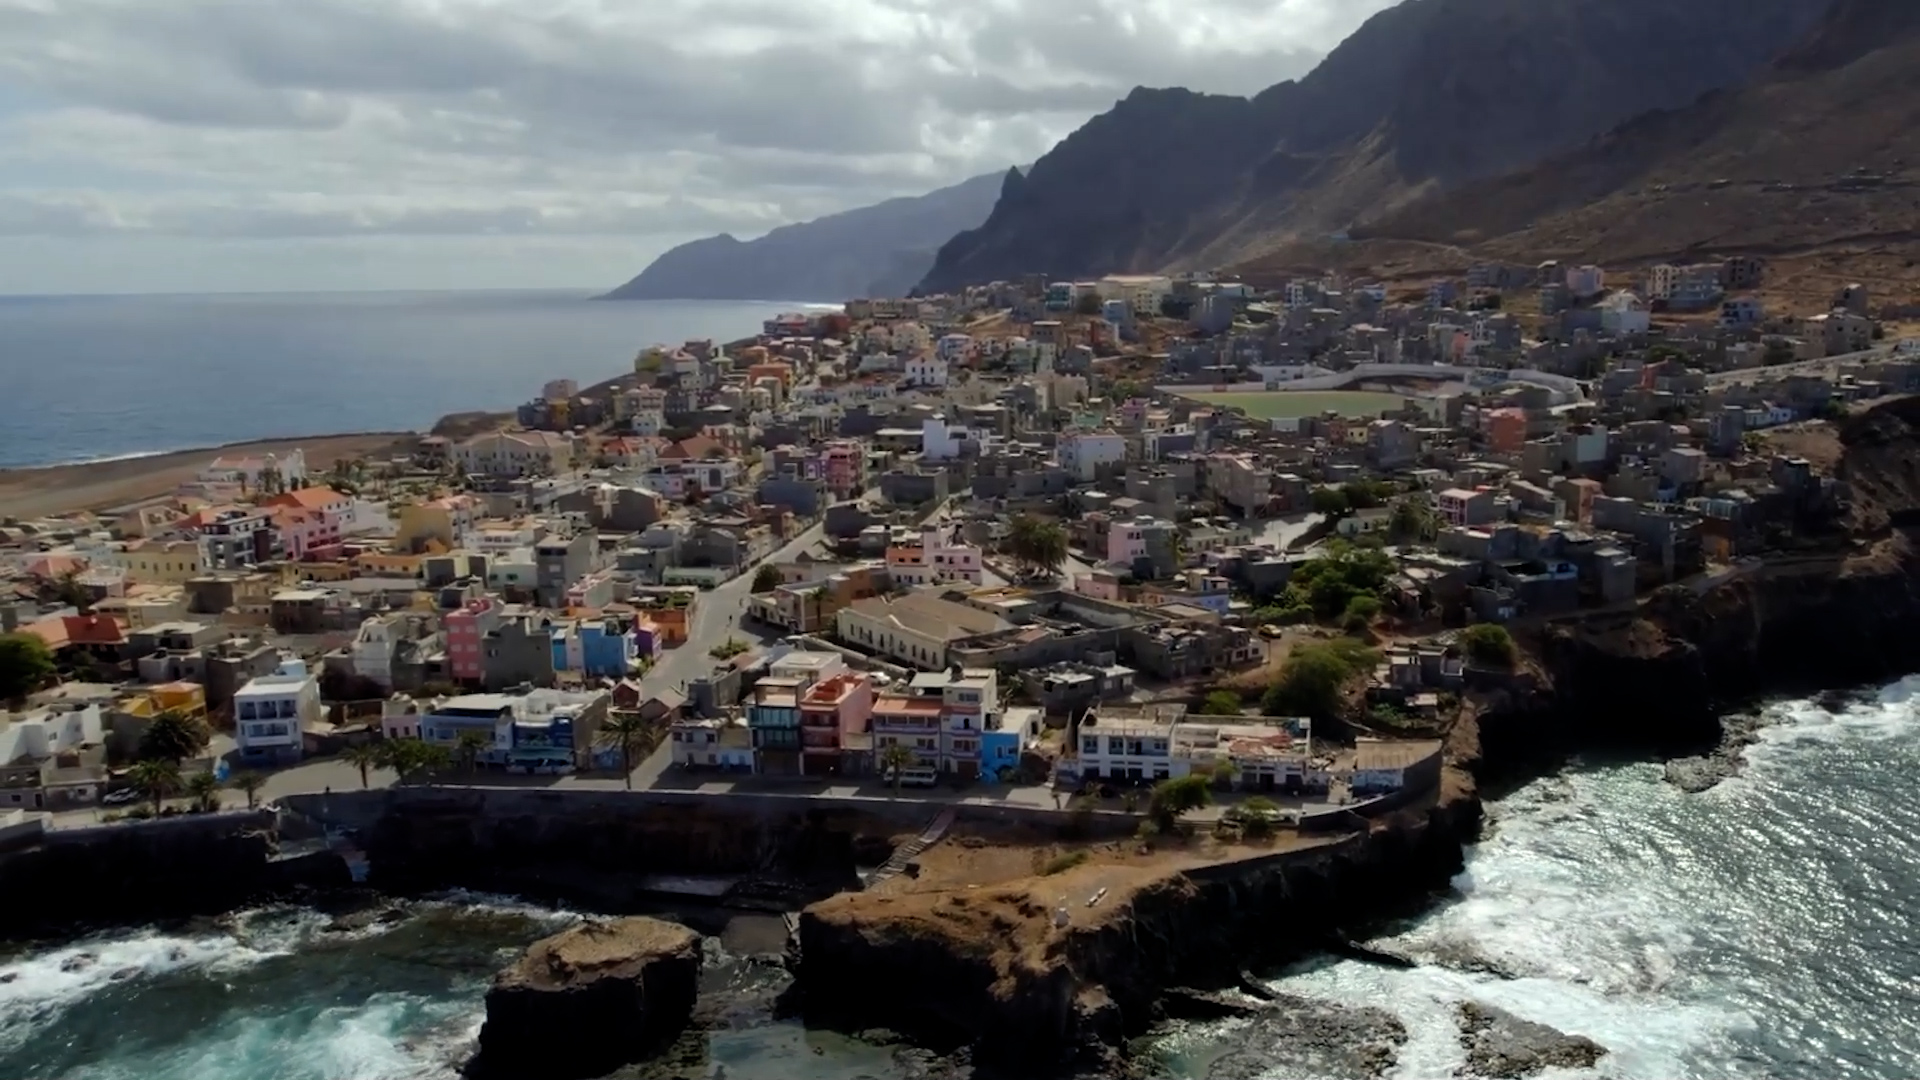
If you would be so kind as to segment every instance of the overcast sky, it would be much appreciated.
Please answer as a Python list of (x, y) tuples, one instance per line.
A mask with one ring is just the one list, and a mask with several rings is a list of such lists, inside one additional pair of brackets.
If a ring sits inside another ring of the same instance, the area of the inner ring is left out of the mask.
[(1246, 94), (1299, 74), (1388, 0), (0, 0), (0, 293), (614, 286), (672, 243), (723, 230), (740, 235), (1027, 162), (1138, 84)]

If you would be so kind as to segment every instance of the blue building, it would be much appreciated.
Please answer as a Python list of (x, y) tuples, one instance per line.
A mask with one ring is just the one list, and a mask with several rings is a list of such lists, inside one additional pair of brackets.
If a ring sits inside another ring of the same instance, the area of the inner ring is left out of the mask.
[(1031, 707), (1014, 707), (989, 717), (980, 733), (979, 745), (980, 759), (979, 778), (988, 783), (998, 783), (1018, 770), (1023, 746), (1029, 737), (1037, 738), (1044, 723), (1045, 710)]
[(581, 623), (577, 631), (580, 639), (583, 671), (589, 676), (617, 679), (626, 677), (640, 656), (638, 636), (632, 624), (613, 619)]
[(571, 713), (556, 710), (549, 714), (514, 719), (510, 726), (510, 745), (507, 751), (507, 765), (510, 770), (533, 772), (571, 772), (575, 764), (574, 718)]

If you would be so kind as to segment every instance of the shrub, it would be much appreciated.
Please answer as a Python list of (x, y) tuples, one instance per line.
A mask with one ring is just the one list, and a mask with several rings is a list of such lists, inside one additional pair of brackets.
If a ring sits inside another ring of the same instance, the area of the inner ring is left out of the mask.
[(1331, 717), (1340, 709), (1342, 688), (1349, 680), (1370, 669), (1377, 660), (1377, 654), (1363, 643), (1351, 637), (1332, 641), (1304, 643), (1294, 648), (1287, 658), (1280, 677), (1269, 689), (1263, 699), (1263, 708), (1270, 715), (1302, 715), (1317, 719)]
[(1176, 779), (1163, 780), (1155, 785), (1149, 803), (1149, 815), (1165, 829), (1170, 829), (1177, 823), (1180, 816), (1188, 811), (1210, 805), (1211, 799), (1208, 775), (1193, 774)]
[(1213, 716), (1224, 715), (1229, 716), (1240, 714), (1242, 707), (1241, 697), (1236, 693), (1228, 690), (1216, 690), (1207, 694), (1203, 702), (1202, 714)]
[(1064, 853), (1049, 860), (1042, 868), (1042, 876), (1050, 876), (1068, 871), (1085, 863), (1090, 857), (1089, 852), (1081, 849)]
[(1511, 635), (1503, 626), (1483, 623), (1467, 627), (1460, 635), (1460, 643), (1469, 657), (1478, 662), (1490, 666), (1507, 668), (1515, 664), (1516, 648)]

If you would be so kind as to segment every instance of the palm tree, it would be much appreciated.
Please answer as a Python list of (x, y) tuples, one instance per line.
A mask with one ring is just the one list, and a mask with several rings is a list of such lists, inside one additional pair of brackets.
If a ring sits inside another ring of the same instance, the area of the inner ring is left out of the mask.
[(220, 785), (218, 778), (210, 771), (200, 771), (187, 778), (184, 785), (185, 793), (192, 798), (196, 809), (203, 812), (210, 812), (218, 810), (220, 803), (219, 795)]
[(457, 744), (456, 754), (463, 772), (470, 777), (475, 772), (479, 753), (491, 747), (493, 741), (482, 733), (474, 731), (464, 731), (459, 736)]
[(152, 800), (154, 813), (159, 813), (165, 798), (179, 790), (181, 779), (178, 766), (175, 762), (160, 760), (148, 760), (137, 763), (129, 770), (128, 777), (134, 788)]
[(623, 777), (626, 788), (631, 789), (633, 766), (631, 759), (634, 745), (650, 731), (648, 723), (639, 713), (623, 712), (609, 718), (599, 731), (602, 741), (618, 746), (621, 753)]
[(268, 779), (264, 774), (248, 771), (244, 771), (232, 775), (229, 780), (229, 785), (244, 794), (248, 809), (254, 809), (257, 805), (258, 794)]
[(370, 787), (370, 771), (374, 768), (389, 764), (388, 755), (383, 749), (385, 744), (364, 743), (350, 746), (343, 755), (344, 761), (358, 769), (364, 790)]
[(890, 743), (880, 754), (879, 762), (884, 776), (890, 776), (894, 797), (898, 798), (906, 769), (913, 767), (918, 760), (911, 750), (899, 743)]
[(162, 710), (148, 724), (139, 741), (138, 752), (141, 757), (171, 762), (175, 765), (196, 755), (207, 745), (211, 735), (205, 724), (177, 710)]

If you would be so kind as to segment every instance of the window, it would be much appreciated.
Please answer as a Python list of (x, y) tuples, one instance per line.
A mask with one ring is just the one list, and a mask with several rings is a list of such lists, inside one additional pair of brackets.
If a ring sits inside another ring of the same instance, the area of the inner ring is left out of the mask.
[(1083, 736), (1082, 741), (1081, 752), (1085, 755), (1095, 755), (1099, 754), (1099, 740), (1098, 736)]

